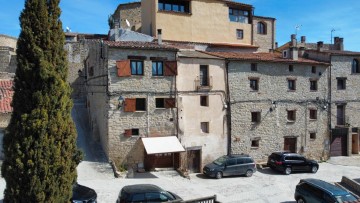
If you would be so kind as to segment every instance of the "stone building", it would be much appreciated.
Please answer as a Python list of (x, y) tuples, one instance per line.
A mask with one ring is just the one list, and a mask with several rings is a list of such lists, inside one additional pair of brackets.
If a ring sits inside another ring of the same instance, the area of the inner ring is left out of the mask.
[(11, 104), (14, 91), (13, 90), (13, 80), (11, 79), (1, 79), (0, 82), (0, 159), (2, 160), (4, 157), (2, 148), (3, 146), (3, 138), (5, 129), (8, 125), (10, 121), (11, 117), (12, 109)]
[(328, 64), (312, 60), (297, 57), (297, 51), (292, 50), (285, 58), (282, 54), (270, 53), (247, 53), (217, 52), (207, 53), (226, 59), (228, 66), (228, 82), (230, 99), (229, 103), (231, 123), (231, 153), (244, 153), (249, 154), (259, 161), (265, 161), (272, 152), (286, 150), (303, 154), (316, 159), (327, 159), (329, 152), (329, 138), (327, 101), (329, 100), (328, 81)]
[[(141, 2), (130, 2), (132, 3), (119, 4), (117, 8), (112, 16), (114, 23), (120, 23), (120, 27), (125, 29), (129, 29), (133, 31), (140, 32), (141, 32)], [(126, 21), (127, 20), (130, 25), (130, 28)], [(115, 28), (116, 27), (112, 27), (111, 29)]]
[(304, 55), (311, 59), (313, 59), (326, 62), (331, 64), (330, 87), (329, 86), (330, 94), (330, 98), (329, 102), (331, 111), (331, 119), (329, 125), (331, 132), (331, 156), (350, 156), (355, 154), (359, 154), (359, 139), (360, 120), (358, 115), (360, 110), (360, 82), (359, 78), (360, 74), (360, 52), (343, 51), (343, 39), (339, 38), (335, 38), (335, 46), (337, 41), (339, 42), (337, 50), (327, 50), (323, 48), (323, 42), (318, 42), (317, 49), (309, 49), (305, 51)]
[[(0, 34), (0, 67), (1, 77), (5, 76), (3, 73), (15, 73), (16, 68), (17, 64), (16, 59), (16, 48), (17, 38), (5, 35)], [(6, 77), (8, 75), (6, 74), (5, 74)]]

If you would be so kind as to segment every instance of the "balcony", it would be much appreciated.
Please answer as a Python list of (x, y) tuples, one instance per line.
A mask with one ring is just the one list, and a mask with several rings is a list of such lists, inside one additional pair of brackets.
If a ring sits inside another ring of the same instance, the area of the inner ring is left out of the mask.
[(213, 81), (212, 76), (204, 78), (197, 76), (195, 80), (195, 87), (197, 91), (210, 91), (213, 87)]

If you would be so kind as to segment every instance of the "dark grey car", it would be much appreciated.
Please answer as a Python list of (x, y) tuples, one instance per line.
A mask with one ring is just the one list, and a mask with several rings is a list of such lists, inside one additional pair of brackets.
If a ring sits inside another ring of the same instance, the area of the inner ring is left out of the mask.
[(203, 173), (208, 176), (210, 177), (214, 177), (218, 179), (222, 178), (223, 176), (244, 175), (248, 177), (251, 177), (254, 172), (256, 172), (256, 165), (254, 161), (249, 155), (242, 154), (240, 155), (227, 155), (220, 157), (211, 163), (206, 165), (203, 169)]

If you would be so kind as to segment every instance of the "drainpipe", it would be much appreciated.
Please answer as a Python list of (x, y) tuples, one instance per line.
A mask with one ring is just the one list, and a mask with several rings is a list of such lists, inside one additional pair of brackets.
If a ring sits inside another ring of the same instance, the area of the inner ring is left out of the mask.
[(275, 19), (273, 19), (272, 28), (272, 48), (274, 51), (275, 37)]
[(225, 68), (226, 72), (225, 79), (226, 90), (227, 94), (225, 98), (226, 100), (227, 106), (226, 111), (227, 109), (226, 115), (227, 113), (227, 128), (228, 142), (227, 153), (228, 155), (231, 154), (232, 151), (231, 146), (231, 109), (230, 98), (229, 83), (228, 79), (229, 73), (229, 61), (225, 59)]
[[(329, 140), (329, 146), (330, 146), (332, 138), (332, 130), (331, 117), (332, 101), (332, 87), (331, 83), (332, 77), (332, 55), (330, 55), (330, 64), (328, 78), (328, 98), (329, 96), (328, 101), (329, 102), (328, 109), (328, 118)], [(329, 155), (330, 157), (330, 154)]]

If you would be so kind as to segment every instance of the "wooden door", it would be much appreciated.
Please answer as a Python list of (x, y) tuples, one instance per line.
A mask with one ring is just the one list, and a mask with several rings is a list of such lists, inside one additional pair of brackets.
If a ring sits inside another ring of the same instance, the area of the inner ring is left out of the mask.
[(200, 164), (201, 158), (200, 160), (201, 154), (201, 150), (189, 150), (187, 153), (188, 166), (188, 170), (192, 173), (199, 173), (200, 171), (200, 170), (201, 162)]
[(287, 151), (295, 153), (296, 151), (296, 142), (297, 138), (284, 138), (284, 151)]
[(337, 129), (333, 129), (332, 131), (330, 149), (330, 156), (346, 156), (347, 154), (347, 139), (348, 129), (346, 128), (341, 128)]

